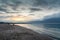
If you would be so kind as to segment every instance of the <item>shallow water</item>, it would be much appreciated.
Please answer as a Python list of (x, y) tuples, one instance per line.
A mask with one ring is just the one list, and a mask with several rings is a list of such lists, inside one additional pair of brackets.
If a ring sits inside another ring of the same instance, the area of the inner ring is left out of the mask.
[(36, 32), (49, 35), (53, 38), (55, 39), (53, 40), (60, 40), (60, 24), (15, 24), (29, 29), (30, 29)]

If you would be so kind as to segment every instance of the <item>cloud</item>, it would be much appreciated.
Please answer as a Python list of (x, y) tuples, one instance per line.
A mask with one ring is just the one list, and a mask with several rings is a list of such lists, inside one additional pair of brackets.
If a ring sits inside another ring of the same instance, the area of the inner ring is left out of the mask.
[(6, 12), (6, 9), (8, 11), (12, 10), (16, 10), (16, 8), (22, 4), (22, 2), (18, 0), (0, 0), (0, 11), (2, 11)]
[[(0, 14), (2, 14), (2, 16), (0, 18), (3, 18), (3, 20), (6, 18), (11, 15), (12, 16), (19, 16), (17, 15), (29, 16), (33, 17), (34, 20), (34, 18), (37, 19), (42, 19), (46, 16), (54, 14), (60, 12), (60, 7), (59, 9), (60, 5), (60, 0), (0, 0)], [(8, 13), (8, 16), (5, 15), (7, 15)], [(3, 15), (3, 14), (4, 14), (4, 15)]]
[(56, 8), (60, 8), (60, 0), (35, 0), (34, 6), (39, 6), (45, 8), (51, 9)]
[(6, 12), (7, 10), (5, 8), (1, 7), (0, 6), (0, 11)]
[(35, 0), (35, 1), (34, 5), (37, 6), (44, 6), (48, 5), (47, 1), (45, 0)]
[(2, 4), (4, 4), (12, 6), (17, 6), (21, 4), (22, 2), (19, 0), (0, 0)]
[(31, 12), (40, 11), (42, 11), (42, 9), (38, 8), (30, 8)]
[[(22, 8), (18, 8), (22, 6), (23, 7), (23, 5), (27, 7), (26, 5), (31, 6), (30, 8), (29, 6), (30, 10), (34, 11), (38, 11), (42, 9), (36, 8), (33, 7), (37, 7), (40, 6), (40, 8), (45, 8), (50, 10), (51, 9), (56, 8), (57, 9), (60, 5), (60, 0), (0, 0), (0, 11), (5, 11), (3, 12), (10, 11), (16, 11), (17, 9), (21, 9)], [(33, 8), (31, 8), (32, 6)], [(3, 8), (2, 9), (2, 7), (3, 7)], [(24, 10), (25, 9), (23, 9), (23, 10)], [(21, 11), (22, 10), (20, 10), (20, 11)]]

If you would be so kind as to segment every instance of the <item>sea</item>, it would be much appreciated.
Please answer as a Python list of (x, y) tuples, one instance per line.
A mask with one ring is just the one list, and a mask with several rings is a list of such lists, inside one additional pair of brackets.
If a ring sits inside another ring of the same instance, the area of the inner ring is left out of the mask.
[(51, 24), (14, 24), (17, 25), (24, 27), (28, 29), (30, 29), (38, 33), (43, 34), (49, 35), (49, 36), (55, 40), (60, 40), (60, 24), (55, 24), (57, 23), (53, 24), (49, 23)]

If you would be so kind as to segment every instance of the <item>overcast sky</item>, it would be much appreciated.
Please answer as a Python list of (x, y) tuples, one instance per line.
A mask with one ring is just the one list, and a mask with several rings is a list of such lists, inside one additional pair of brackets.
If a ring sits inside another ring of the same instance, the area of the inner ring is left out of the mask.
[[(42, 20), (45, 18), (45, 16), (54, 15), (54, 14), (57, 14), (60, 13), (60, 0), (0, 0), (0, 21), (4, 21), (4, 22), (12, 22), (12, 21), (15, 21), (12, 18), (17, 18), (17, 20), (19, 21), (18, 19), (21, 18), (22, 19), (23, 18), (23, 21)], [(17, 17), (18, 17), (18, 18)], [(28, 18), (28, 19), (27, 19)], [(25, 20), (24, 20), (25, 19)]]

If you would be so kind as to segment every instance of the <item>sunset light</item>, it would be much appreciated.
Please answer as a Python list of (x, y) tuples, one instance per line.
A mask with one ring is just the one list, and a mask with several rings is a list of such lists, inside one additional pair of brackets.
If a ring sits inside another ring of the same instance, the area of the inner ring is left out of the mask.
[(30, 17), (22, 16), (14, 16), (10, 18), (11, 20), (16, 22), (20, 21), (21, 22), (25, 22), (31, 20), (31, 18)]

